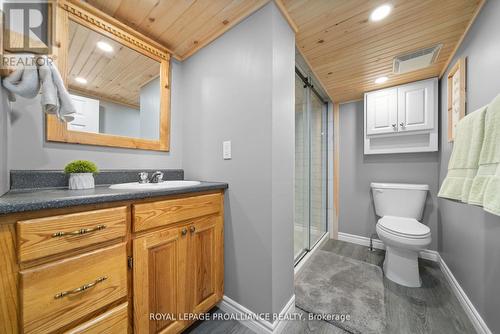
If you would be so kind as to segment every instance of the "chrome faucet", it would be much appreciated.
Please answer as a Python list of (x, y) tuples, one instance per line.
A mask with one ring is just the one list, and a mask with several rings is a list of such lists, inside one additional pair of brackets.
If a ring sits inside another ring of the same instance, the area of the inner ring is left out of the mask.
[(158, 171), (155, 171), (151, 176), (149, 180), (150, 183), (159, 183), (163, 182), (163, 178), (164, 174), (162, 172)]

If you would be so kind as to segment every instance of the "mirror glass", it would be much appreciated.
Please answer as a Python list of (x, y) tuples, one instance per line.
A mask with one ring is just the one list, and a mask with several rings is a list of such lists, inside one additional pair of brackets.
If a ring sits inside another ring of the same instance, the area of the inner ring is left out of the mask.
[(159, 140), (160, 118), (160, 63), (136, 51), (76, 22), (69, 20), (69, 41), (67, 71), (67, 83), (76, 111), (75, 120), (68, 124), (68, 130), (74, 131), (105, 134), (153, 140)]

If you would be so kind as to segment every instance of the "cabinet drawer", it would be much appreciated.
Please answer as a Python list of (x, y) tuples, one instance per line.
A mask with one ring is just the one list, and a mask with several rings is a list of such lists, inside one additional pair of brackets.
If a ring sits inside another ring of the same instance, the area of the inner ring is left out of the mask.
[(125, 303), (77, 327), (65, 332), (65, 334), (79, 334), (83, 333), (88, 334), (112, 334), (127, 333), (128, 329), (128, 303)]
[(126, 233), (127, 211), (127, 207), (119, 207), (108, 209), (99, 210), (21, 221), (17, 222), (17, 249), (19, 261), (24, 262), (76, 249), (114, 239), (124, 237)]
[(20, 272), (21, 323), (25, 333), (48, 333), (67, 325), (74, 321), (126, 296), (127, 292), (127, 272), (126, 245), (122, 243), (117, 245)]
[(196, 196), (185, 198), (175, 199), (134, 205), (134, 220), (133, 224), (135, 232), (157, 227), (171, 224), (198, 217), (221, 212), (222, 198), (221, 194), (209, 194), (207, 195)]

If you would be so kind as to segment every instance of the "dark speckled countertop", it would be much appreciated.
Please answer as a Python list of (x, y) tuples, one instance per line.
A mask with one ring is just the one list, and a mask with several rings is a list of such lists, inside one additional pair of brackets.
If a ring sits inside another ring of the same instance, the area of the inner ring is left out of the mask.
[(14, 213), (48, 209), (61, 208), (75, 206), (110, 202), (126, 200), (133, 200), (150, 198), (163, 196), (198, 192), (229, 188), (228, 184), (220, 182), (201, 182), (201, 184), (193, 186), (150, 191), (138, 190), (124, 190), (110, 189), (108, 185), (96, 186), (96, 189), (83, 190), (49, 189), (12, 190), (0, 197), (0, 215)]

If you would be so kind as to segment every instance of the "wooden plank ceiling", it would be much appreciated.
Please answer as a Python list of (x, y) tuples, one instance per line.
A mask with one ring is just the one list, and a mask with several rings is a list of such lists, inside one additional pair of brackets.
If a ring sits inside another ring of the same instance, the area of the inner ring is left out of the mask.
[(139, 32), (159, 42), (172, 51), (175, 58), (183, 60), (193, 54), (198, 50), (206, 45), (270, 1), (268, 0), (105, 0), (86, 0), (89, 4), (124, 23)]
[[(160, 72), (160, 63), (142, 54), (70, 20), (69, 29), (68, 75), (68, 82), (70, 90), (79, 94), (112, 102), (125, 105), (135, 109), (139, 109), (140, 89), (152, 80), (158, 77)], [(113, 52), (107, 53), (96, 47), (99, 41), (105, 42), (113, 47)], [(75, 80), (78, 76), (85, 79), (89, 82), (83, 85)]]
[[(445, 66), (467, 28), (484, 0), (275, 0), (279, 7), (287, 12), (285, 16), (298, 28), (296, 39), (298, 48), (332, 99), (338, 103), (362, 98), (363, 92), (431, 77), (438, 76)], [(167, 47), (177, 59), (185, 59), (270, 1), (265, 0), (85, 0), (90, 4)], [(431, 46), (443, 44), (437, 62), (429, 68), (409, 73), (397, 75), (392, 73), (393, 57)], [(391, 14), (381, 22), (371, 22), (368, 17), (374, 8), (387, 2), (393, 6)], [(386, 76), (390, 79), (383, 85), (375, 85), (374, 80), (381, 76)]]
[[(364, 92), (440, 75), (483, 1), (478, 0), (310, 0), (283, 0), (285, 7), (298, 28), (296, 43), (298, 48), (334, 102), (343, 102), (362, 98)], [(425, 69), (403, 74), (393, 74), (393, 57), (442, 43), (443, 45), (435, 64)], [(382, 21), (373, 22), (368, 19), (371, 13), (377, 6), (389, 2), (393, 7), (390, 15)], [(382, 76), (386, 76), (390, 79), (384, 84), (376, 85), (373, 80)]]

